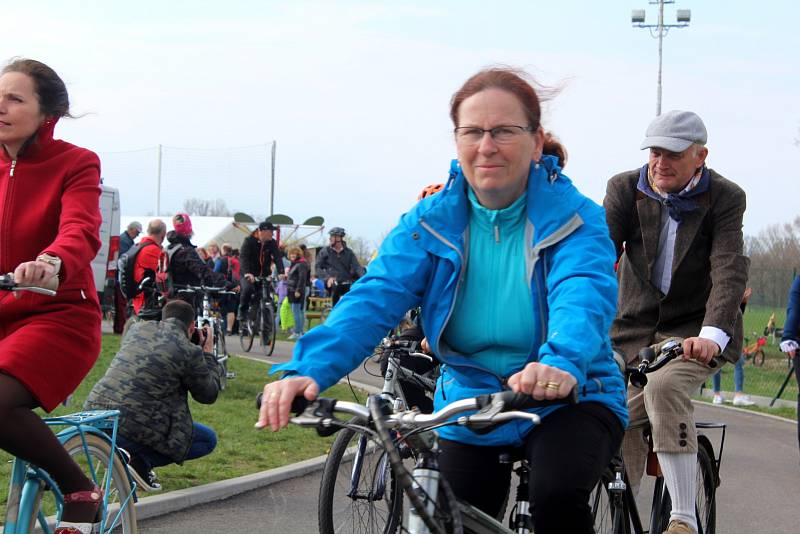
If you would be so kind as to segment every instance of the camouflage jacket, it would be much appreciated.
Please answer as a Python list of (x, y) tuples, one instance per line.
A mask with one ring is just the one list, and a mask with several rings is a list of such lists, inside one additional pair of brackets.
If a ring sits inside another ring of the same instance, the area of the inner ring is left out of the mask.
[(216, 400), (220, 385), (220, 369), (212, 355), (203, 352), (200, 347), (191, 343), (181, 322), (174, 318), (161, 321), (138, 321), (132, 323), (122, 340), (120, 349), (105, 374), (93, 388), (84, 405), (84, 409), (117, 409), (121, 412), (118, 432), (129, 440), (146, 445), (177, 463), (182, 463), (192, 441), (193, 423), (188, 404), (188, 392), (197, 402), (210, 405)]

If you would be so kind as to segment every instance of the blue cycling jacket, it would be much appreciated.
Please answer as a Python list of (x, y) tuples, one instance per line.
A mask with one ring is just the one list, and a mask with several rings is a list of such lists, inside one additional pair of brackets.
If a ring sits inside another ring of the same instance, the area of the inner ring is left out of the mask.
[[(482, 366), (468, 356), (454, 352), (440, 338), (452, 312), (457, 289), (466, 268), (469, 218), (467, 183), (457, 161), (453, 162), (445, 190), (424, 199), (412, 208), (386, 238), (367, 271), (335, 307), (325, 322), (298, 339), (291, 362), (274, 366), (271, 370), (312, 377), (324, 391), (361, 363), (390, 328), (396, 326), (406, 311), (421, 304), (423, 328), (437, 358), (444, 364), (435, 395), (436, 409), (456, 400), (504, 389), (505, 380), (521, 368), (508, 369), (501, 376)], [(551, 156), (543, 156), (540, 163), (531, 165), (527, 188), (526, 261), (535, 321), (528, 362), (537, 361), (570, 372), (578, 381), (580, 400), (603, 403), (617, 415), (624, 427), (628, 423), (623, 376), (612, 355), (608, 332), (616, 310), (617, 284), (613, 268), (615, 255), (602, 208), (579, 193)], [(485, 445), (519, 445), (531, 426), (527, 421), (512, 421), (483, 436), (461, 427), (450, 426), (439, 429), (441, 437), (461, 442)], [(558, 407), (535, 410), (544, 417)]]

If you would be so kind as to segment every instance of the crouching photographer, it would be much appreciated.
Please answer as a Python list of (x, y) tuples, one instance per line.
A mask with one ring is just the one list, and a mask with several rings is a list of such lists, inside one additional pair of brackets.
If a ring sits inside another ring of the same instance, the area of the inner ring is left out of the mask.
[(117, 443), (129, 457), (134, 477), (143, 490), (152, 491), (160, 488), (152, 468), (174, 463), (178, 464), (210, 454), (216, 446), (217, 437), (213, 429), (192, 420), (188, 402), (188, 393), (198, 402), (209, 405), (215, 402), (220, 388), (220, 369), (212, 354), (213, 334), (209, 327), (195, 329), (194, 308), (184, 301), (174, 300), (164, 305), (161, 321), (140, 321), (132, 323), (122, 339), (120, 348), (105, 374), (92, 389), (84, 406), (85, 409), (115, 409), (120, 411)]

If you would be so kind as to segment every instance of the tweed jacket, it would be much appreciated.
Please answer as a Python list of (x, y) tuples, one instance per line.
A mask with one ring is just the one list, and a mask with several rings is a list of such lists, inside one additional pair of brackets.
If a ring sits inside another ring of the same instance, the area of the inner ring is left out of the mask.
[(725, 332), (731, 338), (721, 356), (734, 363), (741, 354), (743, 334), (740, 304), (746, 285), (749, 259), (743, 255), (742, 219), (746, 206), (746, 193), (738, 186), (709, 168), (710, 180), (708, 190), (694, 198), (699, 207), (685, 214), (677, 229), (670, 287), (666, 295), (651, 282), (652, 270), (656, 261), (660, 231), (662, 204), (637, 190), (639, 170), (628, 171), (612, 177), (608, 182), (604, 204), (609, 231), (619, 259), (618, 272), (619, 287), (617, 315), (612, 325), (611, 336), (614, 346), (625, 354), (628, 361), (633, 361), (642, 347), (659, 342), (669, 336), (686, 337), (697, 336), (703, 326), (713, 326)]

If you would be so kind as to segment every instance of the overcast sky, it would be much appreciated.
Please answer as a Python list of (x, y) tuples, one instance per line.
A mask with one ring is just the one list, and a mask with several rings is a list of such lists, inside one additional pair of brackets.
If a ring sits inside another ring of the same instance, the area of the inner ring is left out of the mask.
[[(644, 164), (647, 154), (637, 149), (656, 108), (657, 42), (646, 30), (630, 27), (630, 9), (646, 8), (648, 22), (656, 21), (657, 9), (645, 0), (620, 1), (287, 1), (25, 1), (3, 5), (0, 61), (19, 55), (38, 59), (55, 68), (68, 84), (77, 120), (63, 120), (56, 136), (94, 150), (102, 157), (105, 183), (120, 188), (124, 215), (150, 214), (156, 210), (156, 146), (162, 144), (162, 214), (173, 214), (187, 197), (224, 200), (230, 209), (269, 214), (269, 143), (277, 141), (275, 212), (288, 214), (298, 222), (322, 214), (328, 225), (344, 226), (350, 233), (376, 242), (413, 203), (423, 185), (444, 181), (454, 150), (448, 112), (449, 98), (466, 78), (485, 65), (505, 64), (523, 68), (544, 83), (563, 88), (546, 109), (544, 124), (566, 144), (570, 158), (565, 171), (585, 194), (601, 203), (608, 177)], [(681, 0), (665, 8), (667, 22), (674, 22), (676, 8), (693, 10), (689, 28), (671, 30), (664, 41), (663, 110), (690, 109), (702, 116), (709, 131), (709, 166), (743, 186), (749, 198), (744, 232), (754, 236), (768, 225), (790, 221), (798, 214), (800, 150), (794, 143), (800, 134), (800, 34), (795, 27), (800, 11), (794, 1)]]

